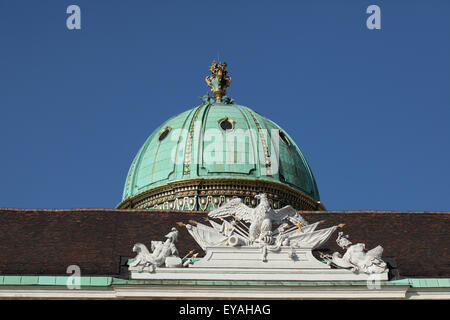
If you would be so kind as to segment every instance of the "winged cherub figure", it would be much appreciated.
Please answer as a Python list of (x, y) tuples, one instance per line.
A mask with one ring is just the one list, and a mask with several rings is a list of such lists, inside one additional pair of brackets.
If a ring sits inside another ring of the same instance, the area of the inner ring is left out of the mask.
[(293, 223), (306, 223), (304, 219), (300, 216), (296, 210), (289, 205), (277, 210), (272, 209), (265, 194), (259, 194), (255, 196), (255, 198), (261, 200), (257, 207), (251, 208), (244, 204), (240, 198), (235, 198), (222, 206), (210, 212), (208, 216), (212, 218), (223, 218), (231, 216), (238, 220), (242, 220), (250, 224), (249, 231), (249, 235), (250, 241), (260, 240), (272, 233), (272, 228), (275, 226), (281, 225), (285, 219), (289, 219)]

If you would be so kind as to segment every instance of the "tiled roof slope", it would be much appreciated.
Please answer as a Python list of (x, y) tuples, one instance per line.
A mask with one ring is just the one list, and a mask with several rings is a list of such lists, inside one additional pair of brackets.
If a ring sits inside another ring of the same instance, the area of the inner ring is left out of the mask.
[[(68, 265), (80, 265), (82, 275), (115, 275), (119, 273), (121, 257), (133, 257), (132, 247), (137, 241), (149, 245), (151, 240), (163, 240), (166, 233), (179, 221), (187, 222), (191, 219), (202, 222), (206, 212), (102, 209), (5, 209), (0, 209), (0, 274), (65, 275)], [(450, 212), (353, 211), (321, 211), (309, 212), (304, 211), (300, 213), (310, 222), (325, 220), (322, 227), (345, 223), (343, 230), (353, 243), (362, 242), (366, 243), (366, 248), (370, 249), (379, 244), (385, 248), (383, 257), (395, 259), (401, 276), (408, 277), (450, 277)], [(180, 233), (177, 245), (182, 257), (191, 249), (202, 252), (184, 228), (178, 227)], [(332, 252), (339, 250), (335, 242), (336, 233), (319, 251)]]

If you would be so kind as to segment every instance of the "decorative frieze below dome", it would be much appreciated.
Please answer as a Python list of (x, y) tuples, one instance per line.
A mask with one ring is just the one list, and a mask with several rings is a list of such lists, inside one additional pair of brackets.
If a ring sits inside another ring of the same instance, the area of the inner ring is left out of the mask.
[(272, 208), (278, 209), (290, 203), (295, 209), (312, 211), (319, 210), (326, 210), (323, 205), (305, 194), (299, 191), (281, 184), (268, 181), (259, 181), (240, 179), (200, 179), (196, 178), (171, 183), (159, 187), (153, 188), (121, 203), (118, 208), (124, 209), (128, 208), (137, 209), (160, 209), (177, 210), (200, 211), (209, 211), (217, 208), (234, 198), (241, 198), (244, 203), (251, 207), (255, 207), (258, 203), (254, 196), (259, 193), (265, 193)]

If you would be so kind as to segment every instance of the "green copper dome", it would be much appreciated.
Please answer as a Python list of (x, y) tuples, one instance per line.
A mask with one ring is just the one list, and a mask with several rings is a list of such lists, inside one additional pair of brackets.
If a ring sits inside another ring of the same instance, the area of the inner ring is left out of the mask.
[[(194, 108), (181, 113), (162, 123), (148, 138), (135, 157), (128, 173), (123, 193), (123, 201), (159, 186), (172, 182), (198, 178), (210, 179), (229, 178), (247, 179), (257, 181), (268, 181), (283, 184), (304, 193), (316, 201), (320, 200), (314, 177), (305, 159), (294, 141), (276, 124), (247, 107), (234, 104), (227, 105), (219, 103), (212, 103)], [(273, 140), (278, 138), (278, 148)]]
[(226, 87), (232, 80), (224, 73), (227, 78), (223, 85), (215, 78), (206, 80), (213, 89), (215, 99), (206, 95), (202, 98), (203, 104), (181, 113), (162, 123), (148, 138), (138, 152), (132, 163), (127, 176), (119, 208), (148, 208), (194, 210), (210, 210), (235, 197), (240, 197), (249, 205), (256, 206), (255, 194), (262, 192), (267, 194), (270, 202), (275, 208), (290, 204), (301, 210), (324, 210), (313, 175), (305, 159), (294, 141), (278, 125), (249, 108), (232, 103), (232, 99), (224, 96)]

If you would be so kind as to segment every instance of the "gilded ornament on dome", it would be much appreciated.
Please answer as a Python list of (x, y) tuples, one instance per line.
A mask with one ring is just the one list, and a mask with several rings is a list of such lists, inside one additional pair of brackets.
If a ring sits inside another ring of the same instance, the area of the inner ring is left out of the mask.
[(205, 80), (207, 84), (210, 88), (217, 101), (221, 101), (223, 96), (224, 97), (226, 93), (226, 88), (231, 84), (231, 78), (228, 74), (226, 69), (227, 65), (225, 62), (223, 64), (214, 60), (209, 68), (211, 75), (207, 76)]

